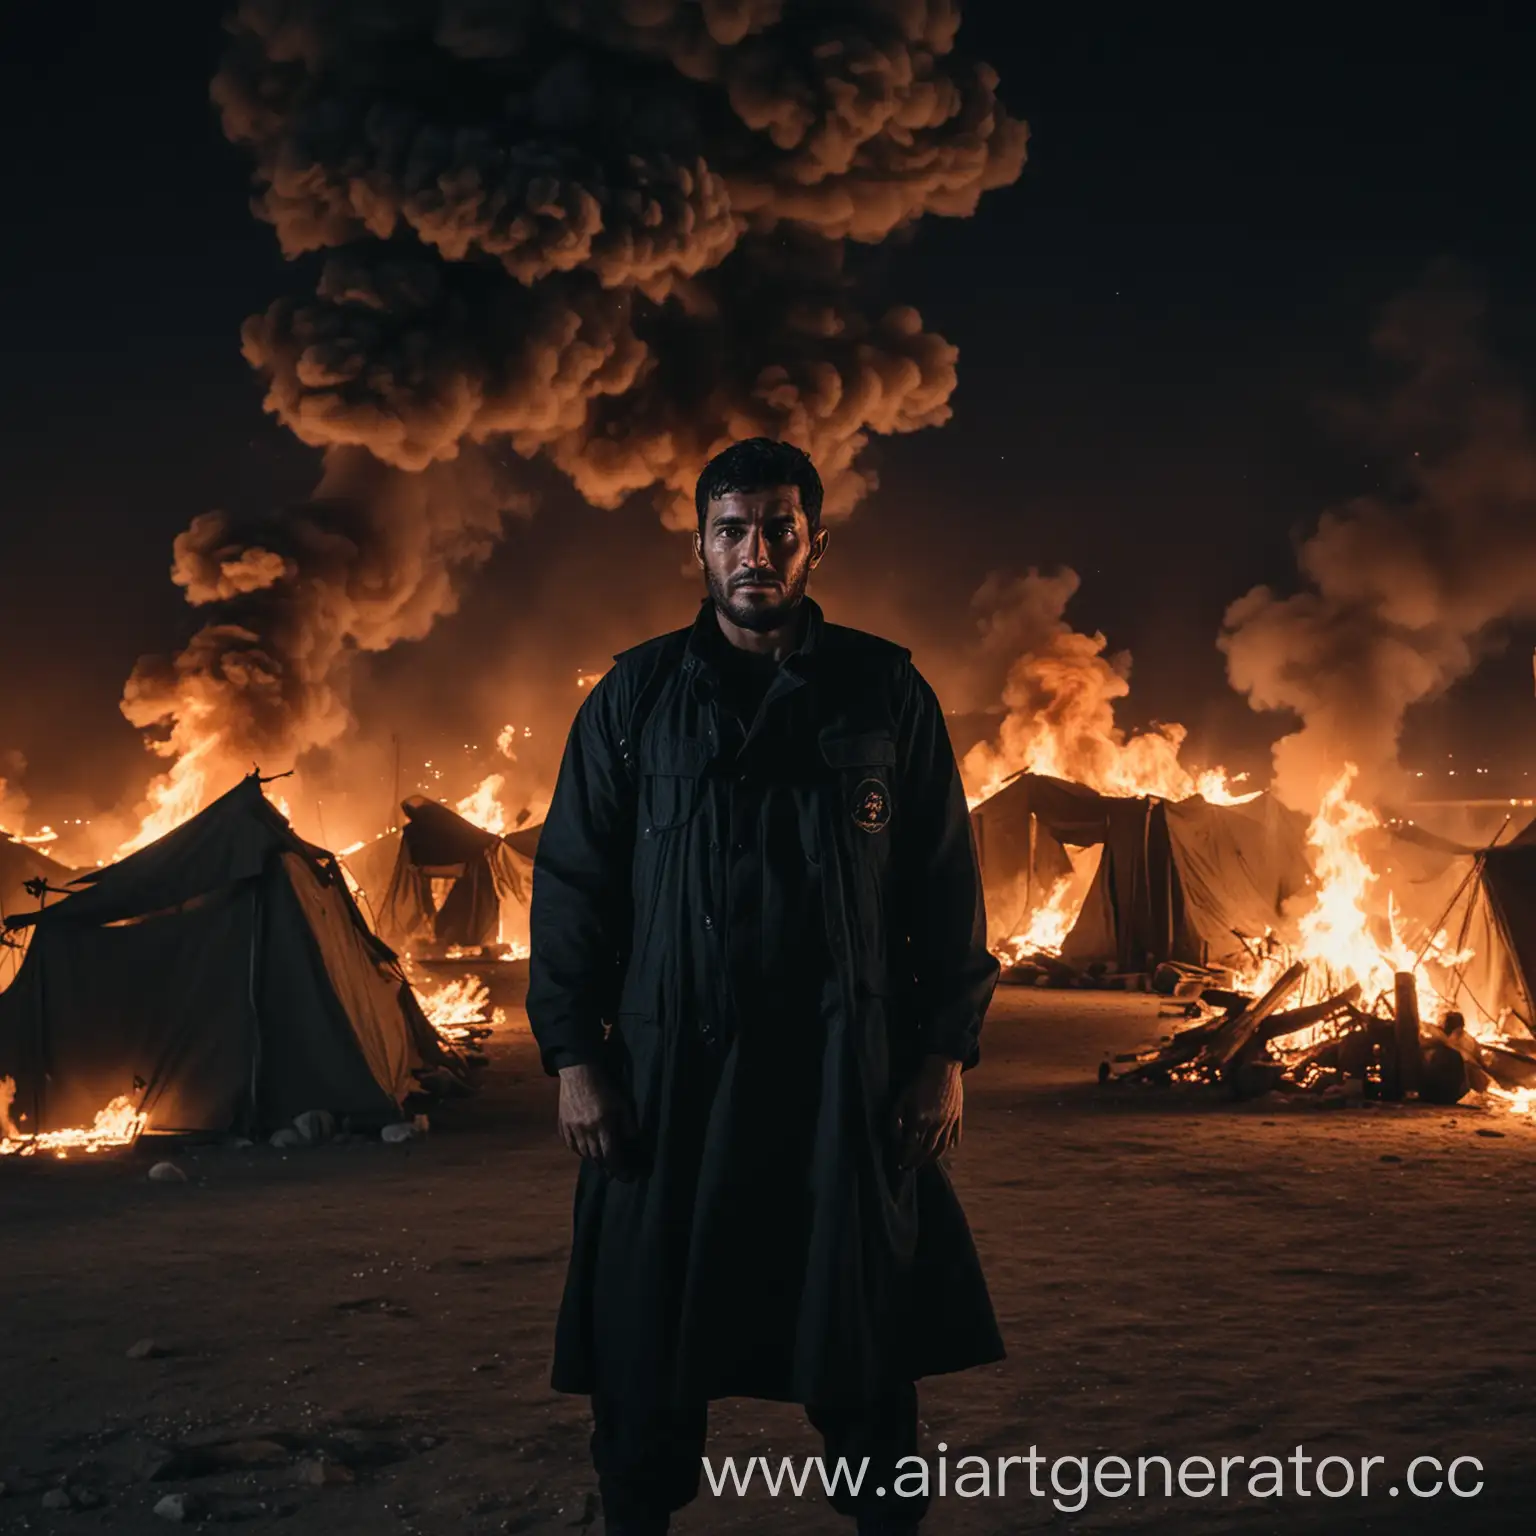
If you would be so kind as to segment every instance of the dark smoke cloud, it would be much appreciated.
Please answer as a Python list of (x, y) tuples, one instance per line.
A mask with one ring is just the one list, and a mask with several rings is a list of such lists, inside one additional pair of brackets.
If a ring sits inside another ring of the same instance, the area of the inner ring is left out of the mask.
[(1319, 791), (1347, 759), (1358, 764), (1368, 791), (1393, 789), (1399, 739), (1408, 708), (1438, 695), (1472, 670), (1506, 621), (1536, 615), (1536, 440), (1529, 401), (1483, 344), (1483, 303), (1459, 275), (1446, 267), (1390, 307), (1375, 337), (1375, 347), (1403, 373), (1400, 386), (1382, 410), (1350, 412), (1352, 424), (1396, 470), (1392, 487), (1326, 513), (1298, 551), (1306, 588), (1286, 597), (1259, 586), (1228, 608), (1221, 640), (1231, 680), (1257, 710), (1292, 710), (1303, 722), (1275, 748), (1276, 787), (1295, 804), (1315, 810)]
[(313, 295), (279, 302), (245, 328), (245, 355), (271, 379), (267, 405), (307, 443), (357, 446), (406, 471), (452, 456), (463, 442), (505, 438), (520, 455), (546, 454), (599, 506), (657, 486), (670, 524), (687, 526), (693, 481), (706, 457), (735, 438), (758, 433), (791, 438), (815, 454), (828, 481), (828, 511), (845, 514), (875, 482), (855, 461), (871, 434), (909, 431), (947, 419), (957, 354), (907, 307), (871, 317), (857, 303), (847, 269), (847, 242), (877, 242), (926, 213), (968, 215), (984, 191), (1017, 178), (1028, 131), (1000, 108), (991, 70), (952, 54), (959, 8), (942, 0), (863, 0), (863, 4), (581, 0), (302, 5), (248, 0), (234, 22), (235, 50), (214, 88), (228, 134), (256, 156), (259, 215), (272, 223), (287, 255), (327, 251)]
[(454, 576), (485, 557), (515, 499), (487, 464), (544, 455), (600, 507), (649, 489), (670, 527), (688, 526), (697, 470), (728, 441), (757, 433), (795, 440), (818, 459), (831, 515), (846, 514), (876, 481), (859, 457), (872, 434), (912, 431), (948, 419), (957, 353), (908, 307), (868, 314), (855, 297), (854, 246), (882, 240), (926, 214), (962, 216), (1021, 172), (1028, 129), (998, 104), (994, 72), (953, 52), (960, 11), (953, 0), (243, 0), (229, 24), (231, 47), (212, 89), (227, 135), (255, 159), (255, 210), (314, 282), (246, 322), (243, 352), (268, 381), (267, 408), (327, 457), (326, 478), (312, 504), (254, 529), (209, 513), (177, 540), (174, 577), (211, 619), (180, 657), (141, 664), (127, 687), (123, 710), (180, 762), (194, 749), (225, 778), (255, 759), (276, 770), (345, 731), (347, 657), (422, 635), (454, 602)]
[(310, 501), (282, 516), (242, 526), (220, 511), (200, 515), (174, 542), (172, 576), (191, 604), (217, 614), (172, 661), (141, 660), (125, 687), (122, 710), (134, 724), (157, 733), (157, 750), (177, 758), (212, 740), (212, 768), (287, 767), (298, 752), (331, 744), (347, 729), (346, 668), (351, 655), (422, 637), (457, 604), (456, 575), (486, 559), (501, 531), (503, 516), (520, 505), (487, 455), (472, 452), (416, 475), (400, 475), (359, 450), (338, 450), (328, 456), (325, 472)]

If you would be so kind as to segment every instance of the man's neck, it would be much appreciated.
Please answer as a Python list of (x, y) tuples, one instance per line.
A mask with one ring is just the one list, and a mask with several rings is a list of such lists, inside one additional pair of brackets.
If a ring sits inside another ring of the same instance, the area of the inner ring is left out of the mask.
[(788, 620), (777, 629), (766, 631), (748, 630), (736, 624), (716, 604), (714, 612), (721, 631), (727, 642), (737, 649), (778, 662), (795, 650), (803, 636), (807, 613), (805, 602), (797, 603)]

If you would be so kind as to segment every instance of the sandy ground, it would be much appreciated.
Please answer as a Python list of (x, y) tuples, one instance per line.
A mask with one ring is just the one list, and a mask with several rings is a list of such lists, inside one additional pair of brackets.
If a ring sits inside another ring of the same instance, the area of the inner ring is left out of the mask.
[[(1475, 1110), (1239, 1104), (1168, 1090), (1100, 1090), (1091, 1079), (1101, 1056), (1147, 1040), (1160, 1026), (1155, 998), (1001, 990), (969, 1089), (966, 1140), (954, 1165), (1011, 1353), (1004, 1366), (923, 1384), (926, 1449), (986, 1455), (1198, 1456), (1382, 1455), (1369, 1499), (1294, 1495), (1275, 1500), (1229, 1497), (1091, 1497), (1081, 1514), (1061, 1514), (1014, 1469), (1006, 1498), (940, 1498), (924, 1530), (978, 1535), (1044, 1528), (1156, 1532), (1527, 1530), (1536, 1489), (1534, 1371), (1536, 1124)], [(524, 1031), (498, 1037), (481, 1096), (439, 1113), (427, 1140), (398, 1148), (371, 1142), (281, 1153), (266, 1147), (179, 1149), (186, 1184), (149, 1182), (150, 1150), (92, 1164), (28, 1161), (0, 1167), (4, 1405), (0, 1412), (0, 1530), (165, 1532), (152, 1506), (168, 1493), (191, 1492), (218, 1518), (292, 1536), (601, 1531), (585, 1447), (585, 1403), (547, 1390), (548, 1343), (564, 1265), (573, 1167), (552, 1133), (553, 1096)], [(754, 1495), (701, 1499), (673, 1523), (679, 1533), (848, 1531), (822, 1500)], [(730, 1401), (713, 1415), (715, 1454), (809, 1454), (818, 1445), (795, 1408)], [(1486, 1488), (1472, 1500), (1386, 1494), (1415, 1455), (1479, 1457)], [(209, 1471), (209, 1443), (235, 1438), (248, 1467)], [(93, 1509), (47, 1510), (44, 1494), (64, 1481)], [(315, 1460), (342, 1467), (333, 1486), (305, 1481)], [(147, 1337), (166, 1353), (130, 1360), (129, 1347)]]

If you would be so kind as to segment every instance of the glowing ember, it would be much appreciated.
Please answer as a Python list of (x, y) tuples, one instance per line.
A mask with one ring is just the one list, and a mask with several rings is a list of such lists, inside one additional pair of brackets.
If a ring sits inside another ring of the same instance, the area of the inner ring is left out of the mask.
[[(505, 952), (494, 956), (498, 963), (529, 959), (531, 954), (528, 945), (515, 941), (506, 941), (498, 937), (498, 944)], [(481, 950), (456, 945), (448, 947), (443, 958), (450, 960), (464, 959), (479, 960), (485, 958)]]
[(1528, 1088), (1505, 1089), (1495, 1084), (1490, 1084), (1487, 1094), (1509, 1113), (1529, 1115), (1536, 1113), (1536, 1090)]
[(19, 843), (35, 847), (44, 847), (57, 841), (59, 835), (51, 826), (45, 825), (36, 834), (25, 834), (11, 831), (0, 825), (0, 836)]
[(51, 1153), (62, 1160), (72, 1152), (96, 1153), (106, 1149), (132, 1145), (147, 1124), (147, 1116), (137, 1111), (129, 1098), (121, 1095), (97, 1112), (90, 1128), (73, 1128), (31, 1135), (19, 1130), (10, 1114), (16, 1090), (15, 1080), (4, 1076), (0, 1081), (0, 1155), (36, 1156), (40, 1153)]
[(456, 803), (455, 809), (461, 817), (484, 830), (499, 836), (505, 834), (509, 829), (505, 811), (502, 806), (499, 797), (505, 785), (505, 776), (493, 773), (482, 780), (472, 793)]

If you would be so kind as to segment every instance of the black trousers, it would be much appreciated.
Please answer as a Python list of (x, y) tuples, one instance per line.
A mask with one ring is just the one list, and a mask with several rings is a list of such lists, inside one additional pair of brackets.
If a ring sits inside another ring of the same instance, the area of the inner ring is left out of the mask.
[[(708, 1405), (702, 1401), (680, 1409), (624, 1402), (599, 1392), (592, 1400), (594, 1428), (590, 1443), (607, 1525), (655, 1526), (699, 1495), (706, 1438)], [(869, 1462), (858, 1496), (852, 1498), (842, 1480), (829, 1501), (840, 1514), (913, 1522), (922, 1518), (928, 1497), (898, 1497), (893, 1489), (900, 1459), (917, 1453), (917, 1394), (912, 1382), (895, 1384), (871, 1403), (856, 1405), (807, 1405), (806, 1416), (823, 1437), (825, 1470), (830, 1479), (841, 1456), (855, 1478), (865, 1457)], [(822, 1491), (822, 1480), (813, 1472), (806, 1486), (807, 1494)], [(754, 1469), (751, 1487), (761, 1488), (761, 1469)], [(736, 1467), (744, 1476), (743, 1455), (736, 1456)], [(722, 1497), (737, 1497), (732, 1484)], [(771, 1462), (777, 1472), (779, 1456)]]

